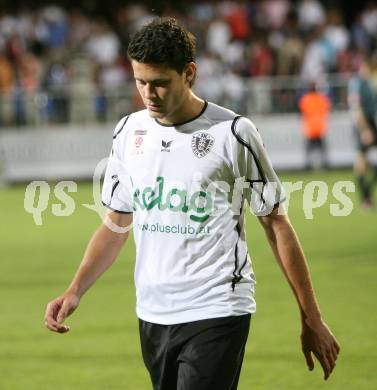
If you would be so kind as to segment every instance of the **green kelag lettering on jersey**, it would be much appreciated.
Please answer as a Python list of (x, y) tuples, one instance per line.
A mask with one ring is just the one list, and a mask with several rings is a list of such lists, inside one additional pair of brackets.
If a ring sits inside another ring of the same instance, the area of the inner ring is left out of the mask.
[[(158, 189), (157, 193), (152, 187), (145, 187), (144, 190), (136, 189), (133, 196), (134, 205), (134, 209), (149, 210), (157, 206), (162, 211), (168, 209), (174, 212), (182, 212), (187, 213), (192, 211), (189, 216), (192, 221), (199, 222), (204, 222), (208, 219), (213, 208), (213, 202), (211, 194), (203, 191), (198, 191), (193, 193), (190, 199), (188, 199), (188, 195), (186, 190), (175, 188), (170, 189), (166, 195), (164, 200), (164, 177), (158, 176), (156, 180), (158, 184)], [(205, 202), (204, 206), (199, 207), (198, 202)], [(173, 200), (175, 200), (173, 205)]]

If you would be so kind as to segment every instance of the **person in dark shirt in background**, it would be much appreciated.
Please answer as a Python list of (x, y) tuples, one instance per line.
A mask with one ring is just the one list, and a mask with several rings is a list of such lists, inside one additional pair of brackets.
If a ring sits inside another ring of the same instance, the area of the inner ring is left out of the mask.
[(357, 143), (358, 153), (354, 165), (354, 169), (358, 182), (361, 193), (362, 206), (367, 209), (373, 208), (372, 195), (373, 187), (377, 179), (377, 167), (374, 167), (374, 174), (371, 180), (367, 178), (369, 165), (368, 156), (368, 152), (370, 148), (377, 145), (377, 125), (376, 121), (377, 105), (377, 99), (376, 92), (372, 83), (371, 78), (373, 66), (372, 60), (365, 58), (361, 64), (358, 73), (350, 79), (348, 90), (348, 100), (354, 126)]

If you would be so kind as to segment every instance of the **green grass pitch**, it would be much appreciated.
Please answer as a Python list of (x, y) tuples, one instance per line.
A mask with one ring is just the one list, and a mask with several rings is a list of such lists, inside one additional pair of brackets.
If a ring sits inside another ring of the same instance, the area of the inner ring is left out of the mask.
[[(24, 185), (0, 190), (1, 239), (0, 248), (0, 390), (106, 390), (111, 389), (147, 390), (151, 388), (148, 375), (142, 363), (134, 304), (133, 268), (134, 248), (132, 240), (128, 242), (117, 262), (93, 287), (83, 299), (80, 308), (67, 321), (72, 330), (66, 335), (54, 334), (43, 327), (43, 316), (46, 303), (66, 288), (80, 260), (88, 239), (100, 221), (95, 213), (80, 205), (91, 202), (91, 184), (79, 184), (77, 194), (73, 194), (76, 201), (76, 211), (69, 217), (57, 217), (51, 214), (51, 206), (56, 200), (50, 198), (49, 209), (43, 215), (43, 226), (35, 226), (31, 215), (25, 212), (23, 205)], [(342, 348), (336, 369), (328, 382), (323, 382), (321, 369), (317, 363), (314, 373), (307, 370), (299, 345), (300, 324), (296, 303), (273, 257), (256, 218), (249, 214), (247, 220), (248, 242), (258, 281), (256, 297), (259, 310), (252, 320), (251, 330), (239, 386), (239, 390), (343, 389), (377, 389), (377, 348), (376, 341), (377, 211), (366, 213), (358, 208), (357, 194), (350, 194), (356, 207), (348, 217), (331, 217), (329, 209), (333, 196), (320, 208), (314, 210), (314, 220), (305, 220), (302, 208), (302, 192), (296, 192), (291, 199), (290, 216), (304, 247), (310, 266), (315, 287), (324, 317), (337, 336)], [(310, 174), (299, 173), (281, 175), (282, 180), (324, 180), (331, 186), (336, 180), (354, 180), (350, 170)]]

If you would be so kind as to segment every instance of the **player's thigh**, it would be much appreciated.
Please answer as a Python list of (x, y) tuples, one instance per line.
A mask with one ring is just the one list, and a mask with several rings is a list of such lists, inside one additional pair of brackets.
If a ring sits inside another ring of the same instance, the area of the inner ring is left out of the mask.
[(139, 329), (142, 353), (143, 358), (145, 365), (149, 372), (152, 384), (154, 390), (176, 390), (178, 366), (176, 359), (177, 354), (169, 350), (169, 327), (164, 325), (154, 324), (139, 319)]
[(230, 317), (221, 321), (214, 321), (213, 326), (210, 326), (199, 333), (188, 342), (182, 350), (179, 356), (179, 364), (177, 390), (236, 390), (244, 355), (245, 345), (248, 337), (250, 322), (250, 315), (236, 317)]

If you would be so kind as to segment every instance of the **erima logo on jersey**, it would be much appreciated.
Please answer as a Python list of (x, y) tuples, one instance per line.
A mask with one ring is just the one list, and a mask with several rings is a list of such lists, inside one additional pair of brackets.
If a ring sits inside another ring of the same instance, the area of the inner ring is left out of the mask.
[(147, 186), (143, 190), (137, 189), (135, 190), (133, 196), (133, 205), (135, 210), (150, 210), (156, 207), (162, 211), (167, 209), (173, 212), (180, 212), (189, 213), (189, 217), (192, 221), (199, 222), (205, 222), (211, 214), (213, 210), (213, 203), (212, 194), (201, 190), (190, 194), (184, 189), (172, 188), (166, 193), (164, 190), (164, 177), (158, 176), (156, 180), (159, 189), (156, 192), (154, 188)]
[(173, 141), (172, 140), (167, 142), (167, 141), (162, 140), (162, 147), (161, 151), (164, 152), (170, 152), (170, 148)]
[(213, 136), (205, 132), (200, 132), (193, 135), (192, 138), (191, 144), (193, 152), (194, 153), (196, 157), (201, 158), (208, 154), (214, 143), (214, 140)]

